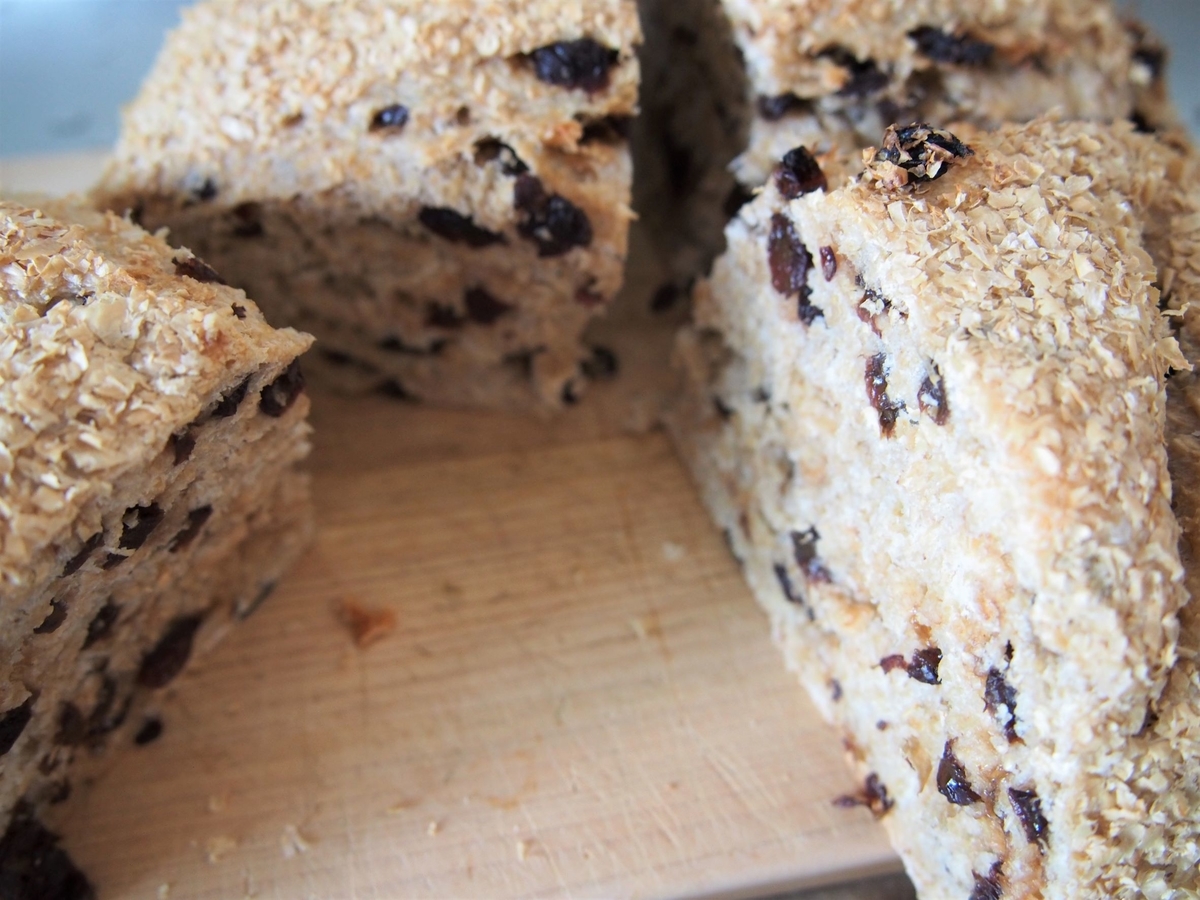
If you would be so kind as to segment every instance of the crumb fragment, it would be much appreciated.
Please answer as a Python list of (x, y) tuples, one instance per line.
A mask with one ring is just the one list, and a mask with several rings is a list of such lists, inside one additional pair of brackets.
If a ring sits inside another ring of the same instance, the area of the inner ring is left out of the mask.
[(171, 889), (170, 883), (163, 883), (158, 886), (156, 894), (157, 900), (169, 900)]
[(441, 831), (441, 823), (437, 820), (430, 820), (427, 827), (427, 834), (430, 836), (435, 836)]
[(297, 856), (308, 852), (311, 848), (311, 838), (306, 838), (294, 824), (286, 824), (280, 839), (280, 846), (283, 859), (291, 859)]
[(210, 813), (218, 813), (222, 812), (227, 808), (229, 797), (227, 790), (217, 794), (210, 795), (207, 802), (207, 808)]
[(662, 545), (662, 556), (664, 560), (669, 563), (680, 562), (686, 555), (686, 548), (679, 544), (669, 541), (664, 541)]
[(337, 610), (338, 619), (349, 631), (357, 648), (364, 649), (394, 631), (396, 623), (395, 613), (390, 610), (367, 608), (352, 600), (342, 599), (339, 604)]
[(225, 835), (219, 835), (206, 840), (204, 848), (207, 861), (211, 864), (216, 864), (237, 847), (237, 841), (232, 837)]
[(537, 843), (532, 839), (522, 839), (517, 841), (516, 846), (517, 859), (523, 863), (528, 857)]

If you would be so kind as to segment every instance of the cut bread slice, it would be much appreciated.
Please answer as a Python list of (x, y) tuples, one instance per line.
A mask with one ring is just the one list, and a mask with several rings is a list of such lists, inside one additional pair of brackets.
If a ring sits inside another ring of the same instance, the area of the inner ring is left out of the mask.
[(574, 402), (585, 388), (589, 355), (580, 338), (586, 323), (604, 310), (621, 286), (630, 219), (631, 162), (626, 134), (637, 105), (639, 25), (635, 0), (591, 0), (570, 4), (477, 0), (424, 4), (393, 0), (357, 0), (351, 3), (209, 0), (186, 11), (126, 116), (114, 157), (97, 194), (100, 203), (153, 229), (168, 226), (170, 241), (190, 247), (258, 301), (273, 324), (300, 326), (318, 337), (317, 373), (350, 390), (380, 387), (399, 397), (455, 405), (549, 411)]
[(0, 202), (0, 677), (0, 833), (13, 810), (21, 809), (0, 841), (0, 895), (57, 896), (38, 879), (54, 875), (31, 864), (29, 846), (42, 844), (39, 811), (65, 798), (84, 767), (97, 765), (111, 746), (153, 739), (160, 727), (146, 714), (159, 692), (181, 672), (195, 649), (212, 643), (228, 625), (251, 614), (300, 552), (312, 529), (307, 480), (297, 465), (309, 451), (308, 404), (296, 359), (312, 342), (305, 334), (271, 328), (243, 292), (223, 285), (214, 269), (126, 221), (69, 201)]
[(891, 128), (861, 175), (849, 181), (801, 150), (789, 155), (766, 188), (728, 227), (729, 250), (696, 293), (695, 321), (677, 343), (688, 391), (672, 420), (673, 433), (788, 658), (824, 715), (838, 727), (865, 787), (854, 799), (881, 817), (924, 899), (1178, 897), (1200, 896), (1200, 616), (1188, 590), (1200, 587), (1196, 553), (1200, 536), (1200, 385), (1188, 362), (1200, 359), (1200, 317), (1188, 305), (1200, 297), (1200, 216), (1193, 158), (1131, 128), (1043, 121), (994, 131)]

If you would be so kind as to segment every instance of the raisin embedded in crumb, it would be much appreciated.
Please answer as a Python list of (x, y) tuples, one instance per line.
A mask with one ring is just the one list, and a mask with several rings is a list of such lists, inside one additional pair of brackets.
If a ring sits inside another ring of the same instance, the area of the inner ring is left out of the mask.
[(0, 717), (0, 757), (6, 755), (16, 743), (32, 716), (35, 697), (31, 695), (23, 703), (4, 712)]
[(899, 414), (905, 408), (904, 401), (894, 401), (887, 396), (886, 355), (882, 353), (872, 356), (866, 363), (865, 379), (870, 405), (877, 410), (881, 433), (885, 437), (892, 437)]
[[(234, 218), (233, 233), (236, 237), (247, 238), (261, 237), (264, 233), (261, 206), (253, 202), (242, 202), (232, 208), (231, 212)], [(244, 313), (238, 317), (244, 318)]]
[(163, 687), (175, 678), (184, 667), (190, 656), (194, 637), (202, 622), (202, 615), (180, 616), (171, 622), (157, 644), (143, 657), (137, 676), (137, 683), (141, 686), (154, 689)]
[(178, 532), (169, 545), (169, 551), (174, 553), (187, 548), (195, 539), (214, 511), (211, 505), (204, 505), (189, 512), (186, 525)]
[(281, 374), (261, 390), (259, 408), (263, 414), (273, 418), (281, 417), (295, 402), (305, 388), (305, 380), (298, 360), (293, 360)]
[(949, 415), (949, 409), (944, 387), (944, 382), (936, 365), (933, 365), (931, 374), (926, 377), (922, 383), (918, 395), (919, 406), (922, 413), (931, 412), (935, 423), (940, 426), (945, 425)]
[(156, 717), (152, 717), (145, 720), (145, 721), (136, 733), (134, 737), (134, 743), (139, 746), (143, 746), (153, 742), (159, 738), (163, 731), (163, 725), (162, 720)]
[(713, 405), (719, 417), (724, 421), (730, 420), (734, 414), (734, 410), (725, 403), (723, 399), (715, 395), (712, 398)]
[(939, 666), (942, 659), (942, 653), (939, 648), (932, 647), (916, 651), (911, 661), (906, 668), (907, 674), (914, 680), (931, 685), (937, 685), (941, 684), (938, 672)]
[(464, 303), (468, 316), (471, 321), (484, 325), (491, 325), (501, 317), (514, 309), (513, 305), (500, 300), (481, 287), (474, 287), (467, 290), (464, 294)]
[(583, 145), (594, 143), (600, 143), (608, 145), (614, 145), (622, 143), (628, 140), (632, 130), (633, 120), (632, 116), (618, 115), (609, 115), (604, 117), (587, 120), (583, 124), (583, 131), (579, 143)]
[(758, 386), (751, 394), (751, 398), (753, 402), (761, 404), (766, 404), (770, 402), (771, 398), (770, 390), (765, 386)]
[(841, 700), (843, 696), (843, 690), (840, 682), (836, 679), (831, 679), (828, 684), (831, 694), (831, 698), (835, 703)]
[(46, 897), (55, 900), (95, 900), (96, 894), (86, 877), (75, 865), (65, 850), (58, 846), (59, 836), (48, 830), (35, 818), (27, 803), (21, 801), (15, 809), (5, 832), (0, 839), (0, 896), (14, 900), (41, 900)]
[(196, 439), (189, 429), (184, 429), (183, 431), (172, 434), (168, 440), (167, 449), (172, 453), (175, 466), (181, 465), (189, 459), (196, 446)]
[(91, 554), (104, 543), (104, 532), (97, 532), (84, 543), (81, 548), (64, 566), (62, 575), (67, 576), (75, 573), (84, 565)]
[(465, 317), (452, 307), (431, 302), (427, 307), (425, 321), (427, 326), (445, 329), (457, 329), (462, 327), (466, 321)]
[(205, 283), (227, 284), (221, 276), (208, 264), (196, 257), (177, 257), (173, 259), (176, 275), (190, 278), (198, 282)]
[(1049, 823), (1043, 814), (1040, 799), (1036, 791), (1032, 789), (1027, 790), (1010, 788), (1008, 794), (1011, 802), (1021, 822), (1028, 841), (1044, 849), (1049, 839)]
[(369, 128), (370, 133), (384, 131), (392, 133), (400, 132), (407, 123), (409, 118), (409, 111), (407, 107), (401, 104), (393, 104), (378, 110), (373, 116)]
[(524, 214), (524, 218), (518, 225), (518, 230), (523, 237), (537, 244), (540, 257), (550, 257), (564, 254), (574, 247), (588, 246), (592, 242), (593, 234), (589, 219), (584, 211), (559, 194), (547, 194), (540, 179), (527, 173), (518, 177), (514, 187), (514, 207)]
[(142, 546), (161, 522), (166, 513), (155, 503), (151, 503), (145, 506), (137, 506), (127, 509), (122, 519), (123, 529), (119, 544), (119, 549), (136, 550)]
[(816, 527), (812, 527), (805, 532), (791, 532), (794, 557), (800, 569), (811, 582), (829, 583), (833, 580), (831, 574), (819, 558), (816, 547), (820, 537)]
[(854, 795), (845, 795), (837, 798), (833, 801), (834, 805), (843, 808), (852, 808), (858, 806), (864, 806), (870, 809), (877, 819), (884, 815), (893, 807), (894, 803), (888, 794), (887, 788), (876, 773), (870, 773), (867, 777), (862, 791)]
[(973, 873), (974, 879), (974, 887), (968, 900), (1001, 900), (1003, 894), (1002, 877), (1003, 879), (1002, 862), (995, 862), (987, 876), (982, 876), (977, 873)]
[(85, 639), (82, 648), (86, 650), (110, 634), (119, 616), (121, 607), (110, 598), (104, 604), (89, 623)]
[(828, 186), (827, 179), (815, 157), (802, 145), (787, 152), (775, 170), (774, 177), (775, 183), (781, 195), (788, 200), (819, 190), (826, 190)]
[(477, 165), (482, 165), (498, 160), (502, 174), (509, 176), (517, 176), (528, 172), (529, 168), (518, 156), (513, 148), (494, 137), (485, 137), (476, 142), (474, 146), (474, 158)]
[(603, 380), (615, 377), (619, 370), (619, 364), (617, 356), (612, 350), (596, 344), (592, 349), (592, 353), (590, 357), (582, 362), (580, 368), (584, 375), (593, 380)]
[(34, 630), (34, 634), (47, 634), (52, 633), (58, 629), (65, 620), (67, 613), (67, 605), (65, 601), (54, 598), (51, 602), (51, 610), (45, 618)]
[(777, 213), (772, 216), (768, 242), (768, 258), (773, 286), (778, 293), (789, 297), (797, 294), (806, 298), (809, 292), (807, 277), (813, 262), (811, 255), (800, 239), (792, 222), (782, 214)]
[(231, 307), (231, 311), (236, 318), (240, 320), (245, 320), (247, 313), (245, 307), (240, 304), (234, 303)]
[(952, 742), (947, 741), (944, 746), (944, 751), (937, 770), (937, 784), (939, 792), (952, 804), (966, 806), (980, 801), (981, 797), (972, 789), (964, 767), (953, 752)]
[(793, 93), (785, 93), (774, 96), (759, 96), (756, 103), (757, 109), (760, 116), (767, 121), (777, 121), (790, 114), (811, 110), (813, 106), (812, 101), (802, 99)]
[(884, 720), (878, 720), (875, 727), (879, 731), (886, 731), (889, 727), (889, 723)]
[(1014, 743), (1020, 740), (1015, 730), (1016, 718), (1016, 690), (1008, 684), (1003, 674), (996, 668), (991, 668), (988, 674), (984, 691), (985, 708), (988, 712), (997, 713), (1002, 706), (1008, 709), (1008, 717), (1004, 725), (1004, 731), (1010, 743)]
[(252, 376), (247, 376), (244, 380), (220, 398), (210, 414), (214, 418), (225, 418), (232, 417), (237, 411), (246, 395)]
[(666, 283), (657, 289), (651, 300), (650, 308), (652, 312), (660, 313), (668, 311), (674, 307), (681, 295), (679, 287), (672, 283)]
[(566, 406), (572, 406), (577, 405), (580, 399), (575, 382), (571, 380), (567, 380), (563, 385), (560, 395), (561, 402)]
[(788, 602), (799, 605), (803, 605), (805, 601), (803, 597), (797, 593), (785, 566), (777, 563), (772, 567), (784, 595)]
[(847, 71), (847, 80), (838, 92), (838, 96), (853, 97), (863, 97), (883, 90), (890, 82), (889, 76), (878, 68), (877, 63), (872, 59), (860, 60), (845, 48), (835, 46), (822, 51), (819, 56), (829, 59), (835, 64)]
[(906, 670), (908, 664), (906, 658), (901, 654), (892, 654), (881, 659), (880, 666), (886, 674), (896, 670)]
[(932, 61), (965, 66), (983, 66), (990, 62), (995, 52), (995, 46), (990, 43), (972, 38), (964, 34), (952, 34), (931, 26), (922, 26), (908, 33), (909, 37), (913, 39), (919, 52)]
[(568, 88), (579, 88), (591, 93), (606, 89), (609, 85), (609, 70), (618, 63), (619, 53), (590, 38), (557, 42), (534, 50), (530, 55), (537, 78), (545, 83)]
[(455, 243), (464, 243), (473, 248), (481, 248), (505, 242), (504, 236), (476, 225), (471, 218), (448, 208), (434, 207), (423, 207), (418, 214), (419, 221), (428, 229), (438, 236)]
[(885, 133), (881, 147), (874, 156), (876, 162), (888, 162), (902, 169), (908, 182), (931, 182), (945, 174), (952, 160), (974, 156), (974, 151), (948, 131), (936, 129), (924, 122), (903, 127), (890, 126)]
[(1152, 81), (1158, 81), (1163, 75), (1167, 59), (1167, 53), (1164, 47), (1148, 44), (1141, 44), (1134, 51), (1132, 55), (1133, 62), (1144, 67), (1147, 71)]
[(819, 252), (823, 276), (826, 282), (830, 282), (835, 276), (838, 268), (836, 254), (832, 247), (828, 246), (822, 246)]
[(207, 177), (196, 187), (189, 191), (194, 199), (202, 202), (206, 202), (215, 198), (218, 193), (218, 187), (212, 178)]

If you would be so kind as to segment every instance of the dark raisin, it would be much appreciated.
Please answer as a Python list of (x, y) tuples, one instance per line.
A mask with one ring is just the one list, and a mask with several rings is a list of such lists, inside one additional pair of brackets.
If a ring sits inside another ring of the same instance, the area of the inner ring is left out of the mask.
[(94, 900), (96, 896), (93, 888), (68, 855), (58, 844), (59, 837), (36, 820), (27, 804), (20, 802), (14, 811), (4, 835), (0, 839), (0, 897), (10, 900)]
[(804, 296), (808, 293), (807, 276), (813, 262), (811, 255), (800, 239), (791, 221), (782, 214), (777, 213), (772, 216), (768, 242), (768, 258), (773, 288), (781, 294), (789, 297), (797, 294)]
[(1148, 703), (1142, 724), (1134, 737), (1143, 737), (1150, 733), (1155, 727), (1159, 721), (1160, 717), (1158, 712), (1152, 706)]
[(457, 329), (462, 327), (466, 320), (464, 316), (452, 307), (431, 302), (427, 307), (425, 321), (427, 326), (445, 329)]
[(580, 398), (577, 392), (577, 387), (573, 381), (569, 380), (563, 384), (560, 396), (562, 403), (566, 406), (573, 406), (579, 403)]
[(936, 129), (924, 122), (903, 127), (890, 126), (884, 136), (881, 147), (875, 154), (875, 160), (891, 163), (904, 171), (909, 181), (926, 182), (935, 180), (945, 174), (952, 160), (974, 156), (974, 151), (949, 132)]
[(1130, 120), (1134, 126), (1135, 132), (1143, 134), (1153, 134), (1157, 132), (1157, 129), (1146, 116), (1141, 111), (1136, 111), (1130, 116)]
[(842, 687), (840, 683), (837, 679), (831, 679), (828, 684), (831, 694), (831, 699), (835, 702), (840, 701), (844, 695)]
[(885, 731), (889, 728), (889, 723), (884, 720), (878, 720), (875, 727), (879, 731)]
[(1006, 735), (1010, 743), (1014, 743), (1019, 740), (1015, 730), (1016, 718), (1016, 690), (1008, 684), (1003, 674), (996, 668), (991, 668), (988, 674), (984, 691), (985, 709), (989, 712), (996, 713), (1004, 706), (1008, 712), (1008, 717), (1003, 726)]
[(31, 695), (23, 703), (6, 711), (0, 717), (0, 757), (6, 755), (14, 745), (26, 727), (32, 716), (35, 697)]
[(498, 299), (481, 287), (474, 287), (467, 290), (464, 294), (464, 303), (469, 319), (474, 322), (484, 325), (491, 325), (502, 316), (512, 311), (513, 306)]
[(377, 392), (386, 397), (396, 400), (407, 402), (415, 402), (419, 399), (408, 390), (400, 380), (395, 378), (389, 378), (377, 387)]
[(967, 66), (982, 66), (988, 64), (994, 56), (995, 46), (990, 43), (972, 38), (964, 34), (952, 34), (931, 26), (922, 26), (908, 33), (909, 37), (913, 39), (920, 53), (935, 62)]
[(713, 395), (712, 400), (714, 408), (718, 416), (724, 421), (728, 421), (734, 415), (734, 411), (720, 396)]
[(832, 581), (832, 575), (817, 555), (817, 544), (820, 536), (814, 526), (805, 532), (792, 532), (791, 536), (794, 555), (798, 566), (810, 582), (828, 583)]
[(779, 583), (782, 591), (787, 601), (794, 604), (803, 605), (805, 601), (803, 597), (797, 593), (785, 566), (777, 563), (773, 565), (774, 572)]
[(206, 177), (200, 185), (192, 189), (190, 193), (195, 200), (205, 202), (212, 200), (218, 195), (218, 187), (212, 178)]
[(878, 819), (886, 814), (894, 805), (894, 801), (889, 797), (887, 789), (876, 773), (871, 772), (866, 778), (863, 789), (858, 794), (841, 796), (834, 800), (834, 805), (843, 808), (850, 808), (858, 806), (866, 806)]
[[(234, 221), (232, 232), (236, 236), (242, 238), (250, 238), (261, 237), (264, 233), (261, 206), (253, 202), (244, 202), (236, 205), (231, 210)], [(244, 318), (244, 312), (238, 318)]]
[(244, 620), (254, 613), (272, 593), (277, 585), (276, 581), (271, 581), (263, 584), (258, 593), (254, 595), (248, 603), (238, 606), (235, 610), (236, 617), (240, 620)]
[(509, 176), (517, 176), (528, 172), (529, 168), (517, 155), (513, 148), (494, 137), (488, 137), (478, 140), (474, 146), (476, 164), (481, 165), (498, 160), (502, 174)]
[(240, 304), (234, 303), (231, 307), (231, 311), (236, 318), (240, 320), (245, 320), (247, 313), (245, 307)]
[(610, 145), (620, 144), (628, 140), (632, 131), (633, 117), (621, 115), (610, 115), (605, 117), (588, 120), (584, 123), (583, 130), (579, 143), (583, 145), (594, 143), (600, 143)]
[(815, 157), (805, 147), (801, 146), (788, 151), (784, 156), (780, 164), (776, 167), (774, 175), (775, 183), (781, 195), (788, 200), (814, 191), (827, 189), (828, 185), (827, 179)]
[(464, 127), (471, 123), (471, 111), (469, 106), (464, 105), (459, 107), (456, 111), (454, 119), (455, 124), (459, 126)]
[(127, 550), (137, 550), (145, 543), (164, 518), (165, 512), (155, 503), (151, 503), (145, 506), (137, 506), (127, 509), (122, 519), (123, 529), (119, 542), (119, 548)]
[(679, 287), (672, 283), (666, 283), (657, 289), (651, 300), (650, 308), (652, 312), (660, 313), (668, 311), (675, 306), (681, 295)]
[(791, 114), (813, 110), (813, 103), (809, 100), (804, 100), (792, 93), (785, 93), (774, 96), (759, 96), (756, 104), (759, 115), (769, 121), (777, 121)]
[(438, 236), (455, 243), (464, 243), (471, 247), (480, 248), (505, 242), (503, 235), (478, 227), (469, 216), (465, 216), (451, 209), (435, 207), (423, 207), (418, 214), (419, 221), (427, 228)]
[(222, 277), (208, 264), (196, 257), (177, 257), (173, 259), (176, 275), (190, 278), (198, 282), (207, 283), (226, 284)]
[(211, 505), (205, 505), (189, 512), (186, 525), (175, 535), (169, 546), (169, 551), (173, 553), (187, 548), (195, 539), (214, 511)]
[(245, 397), (252, 377), (248, 375), (244, 380), (221, 397), (211, 412), (212, 418), (225, 418), (232, 417), (237, 411)]
[(881, 659), (880, 666), (886, 674), (897, 670), (907, 670), (907, 659), (901, 654), (892, 654)]
[(941, 684), (938, 672), (939, 666), (942, 659), (942, 653), (939, 648), (933, 647), (916, 651), (906, 669), (908, 676), (914, 680), (931, 685), (937, 685)]
[(172, 434), (168, 441), (168, 450), (172, 452), (175, 466), (181, 465), (189, 459), (196, 446), (196, 439), (189, 429)]
[(1006, 644), (1004, 653), (1006, 661), (1011, 663), (1015, 654), (1014, 648), (1011, 642), (1006, 642)]
[(117, 704), (117, 683), (111, 677), (104, 677), (95, 707), (88, 717), (86, 738), (89, 746), (96, 747), (101, 745), (103, 737), (120, 727), (127, 716), (132, 700), (132, 695), (127, 695), (123, 703)]
[(601, 380), (613, 378), (619, 372), (619, 363), (616, 354), (611, 350), (605, 347), (597, 345), (592, 347), (592, 352), (590, 357), (582, 362), (580, 367), (583, 374), (591, 380)]
[(104, 543), (104, 532), (97, 532), (84, 543), (81, 548), (64, 566), (62, 575), (67, 576), (75, 573), (84, 565), (91, 554)]
[(996, 862), (992, 867), (988, 876), (982, 876), (977, 873), (973, 873), (974, 879), (974, 885), (969, 900), (1001, 900), (1003, 894), (1002, 877), (1003, 879), (1002, 862)]
[(550, 257), (564, 254), (574, 247), (588, 246), (592, 242), (593, 234), (589, 219), (585, 212), (565, 198), (557, 194), (547, 194), (540, 180), (528, 173), (518, 177), (514, 187), (514, 207), (525, 215), (517, 229), (523, 237), (537, 244), (540, 257)]
[(405, 126), (409, 118), (409, 111), (407, 107), (401, 104), (393, 104), (376, 111), (373, 116), (369, 128), (369, 132), (377, 132), (381, 131), (398, 132)]
[(261, 390), (259, 408), (263, 414), (273, 418), (281, 417), (295, 402), (305, 388), (305, 380), (298, 360), (293, 360), (279, 376)]
[(119, 617), (121, 607), (110, 598), (104, 604), (89, 623), (82, 649), (88, 649), (99, 641), (109, 636)]
[(51, 608), (49, 613), (43, 620), (34, 630), (34, 634), (47, 634), (52, 633), (58, 629), (65, 620), (67, 613), (67, 605), (65, 601), (54, 598), (51, 602)]
[(964, 767), (953, 752), (952, 742), (947, 741), (944, 746), (944, 751), (937, 770), (937, 784), (939, 792), (952, 804), (966, 806), (980, 801), (981, 797), (972, 789)]
[(838, 266), (836, 254), (831, 246), (822, 246), (819, 252), (823, 276), (826, 282), (830, 282), (836, 275)]
[(530, 55), (537, 78), (546, 83), (568, 88), (580, 88), (590, 93), (606, 89), (609, 84), (609, 70), (618, 63), (619, 53), (588, 37), (575, 40), (557, 42), (534, 50)]
[(163, 725), (162, 720), (156, 717), (152, 717), (145, 720), (134, 736), (134, 743), (139, 746), (143, 746), (153, 742), (159, 738), (163, 731)]
[(72, 747), (80, 745), (87, 739), (87, 720), (76, 705), (70, 702), (65, 702), (60, 706), (57, 726), (53, 739), (53, 743), (60, 746)]
[(382, 339), (378, 343), (379, 348), (386, 351), (402, 355), (421, 356), (439, 356), (444, 350), (447, 343), (445, 339), (435, 339), (425, 346), (410, 345), (398, 337), (390, 336)]
[(945, 425), (950, 414), (944, 387), (944, 382), (936, 365), (933, 365), (931, 373), (923, 381), (918, 394), (919, 407), (922, 413), (931, 412), (935, 423), (940, 426)]
[(880, 70), (874, 59), (860, 60), (844, 47), (832, 47), (817, 55), (827, 58), (847, 71), (847, 80), (837, 93), (841, 96), (852, 97), (863, 97), (881, 91), (889, 84), (890, 78), (886, 73)]
[(1036, 791), (1032, 789), (1027, 790), (1011, 788), (1008, 791), (1009, 798), (1021, 822), (1028, 841), (1044, 849), (1049, 839), (1049, 823), (1043, 814), (1040, 799)]
[(892, 437), (900, 411), (905, 408), (903, 401), (894, 401), (887, 396), (886, 355), (881, 353), (870, 358), (866, 364), (865, 379), (869, 401), (872, 407), (876, 409), (882, 436)]
[(735, 217), (742, 207), (753, 200), (755, 195), (751, 189), (740, 183), (735, 183), (726, 196), (722, 207), (725, 218), (729, 220)]
[(143, 658), (137, 676), (137, 684), (149, 688), (161, 688), (173, 680), (184, 667), (190, 656), (194, 637), (202, 621), (202, 615), (181, 616), (172, 621), (159, 641)]
[(751, 394), (751, 398), (753, 402), (761, 404), (768, 404), (771, 399), (771, 394), (769, 390), (766, 386), (758, 386)]

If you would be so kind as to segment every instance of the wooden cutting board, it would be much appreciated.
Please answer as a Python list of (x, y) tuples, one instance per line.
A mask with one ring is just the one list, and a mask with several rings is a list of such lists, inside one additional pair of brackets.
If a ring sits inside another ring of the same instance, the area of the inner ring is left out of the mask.
[[(374, 397), (351, 400), (315, 393), (313, 475), (319, 530), (314, 547), (259, 612), (175, 683), (164, 703), (165, 734), (153, 744), (118, 752), (104, 775), (72, 796), (62, 824), (67, 846), (107, 900), (131, 898), (652, 897), (751, 896), (898, 869), (886, 837), (866, 811), (835, 809), (830, 800), (854, 789), (837, 742), (782, 665), (762, 617), (663, 434), (614, 434), (597, 401), (553, 422), (425, 409)], [(0, 170), (6, 189), (86, 185), (96, 160)], [(370, 646), (358, 648), (336, 613), (343, 603), (394, 615), (395, 628)]]

